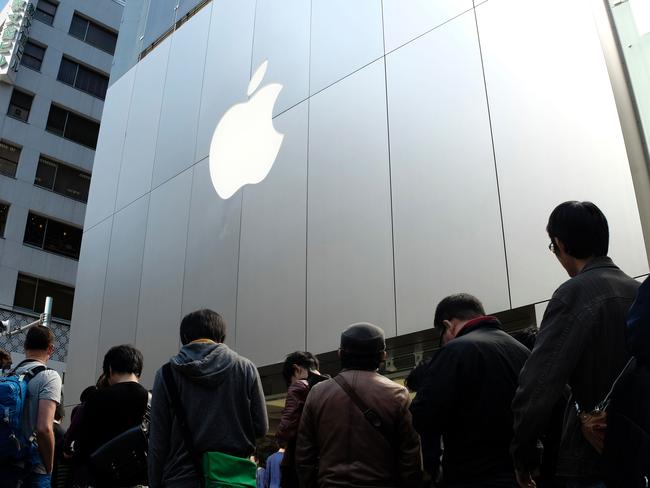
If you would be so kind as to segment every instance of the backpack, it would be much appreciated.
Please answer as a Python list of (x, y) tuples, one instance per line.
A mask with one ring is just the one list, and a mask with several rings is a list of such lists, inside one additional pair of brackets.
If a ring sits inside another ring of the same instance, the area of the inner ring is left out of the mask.
[(34, 376), (47, 369), (45, 365), (39, 365), (20, 375), (16, 374), (16, 369), (26, 362), (22, 361), (16, 368), (0, 379), (0, 464), (6, 464), (27, 459), (31, 454), (33, 446), (32, 436), (26, 436), (23, 430), (23, 413), (26, 401), (28, 383)]
[(151, 394), (149, 394), (146, 410), (140, 425), (131, 428), (105, 443), (90, 455), (90, 464), (93, 477), (96, 481), (93, 485), (120, 487), (123, 486), (148, 485), (147, 462), (150, 420), (151, 416)]

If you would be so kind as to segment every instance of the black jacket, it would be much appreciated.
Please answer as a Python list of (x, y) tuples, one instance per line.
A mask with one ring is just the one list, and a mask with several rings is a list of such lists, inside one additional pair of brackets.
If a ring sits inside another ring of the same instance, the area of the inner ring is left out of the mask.
[(639, 283), (625, 274), (607, 256), (591, 260), (580, 273), (560, 286), (553, 295), (545, 312), (534, 349), (520, 376), (518, 390), (512, 405), (515, 423), (512, 453), (517, 467), (531, 469), (537, 460), (535, 449), (536, 441), (546, 429), (554, 407), (568, 383), (572, 390), (572, 395), (565, 413), (562, 438), (558, 462), (558, 475), (570, 477), (598, 477), (602, 475), (602, 462), (597, 453), (582, 434), (574, 405), (577, 401), (582, 410), (591, 411), (604, 397), (629, 357), (625, 349), (625, 322), (628, 310), (636, 294)]
[(621, 377), (613, 392), (608, 410), (604, 457), (607, 474), (607, 486), (613, 488), (635, 488), (646, 487), (645, 478), (650, 478), (650, 279), (646, 279), (639, 289), (637, 297), (628, 315), (626, 334), (628, 352), (635, 356), (635, 360)]
[(502, 330), (497, 319), (486, 317), (462, 330), (456, 337), (440, 350), (430, 365), (425, 378), (411, 406), (414, 426), (426, 442), (435, 443), (431, 437), (442, 435), (444, 443), (443, 472), (446, 482), (456, 482), (476, 480), (495, 474), (513, 472), (512, 462), (509, 453), (509, 447), (512, 437), (512, 417), (510, 405), (515, 392), (519, 373), (529, 355), (529, 350)]

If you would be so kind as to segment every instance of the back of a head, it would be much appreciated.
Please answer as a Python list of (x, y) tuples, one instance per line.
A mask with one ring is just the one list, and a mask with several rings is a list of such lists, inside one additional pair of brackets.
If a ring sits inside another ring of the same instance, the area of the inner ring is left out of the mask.
[(143, 367), (143, 354), (137, 349), (130, 345), (119, 345), (111, 348), (104, 357), (103, 364), (103, 371), (105, 376), (109, 377), (110, 373), (129, 374), (133, 374), (138, 377), (141, 375)]
[(0, 370), (3, 369), (7, 369), (11, 367), (12, 362), (12, 358), (10, 353), (1, 348), (0, 349)]
[(58, 422), (61, 422), (65, 416), (65, 409), (63, 405), (64, 404), (58, 403), (55, 409), (54, 420)]
[(557, 238), (564, 244), (567, 254), (578, 259), (584, 259), (608, 255), (609, 237), (609, 232), (607, 219), (600, 209), (591, 202), (568, 201), (559, 205), (551, 212), (547, 226), (547, 232), (551, 240)]
[(475, 296), (465, 293), (451, 295), (446, 297), (437, 305), (434, 317), (434, 327), (438, 328), (442, 328), (443, 321), (455, 319), (462, 320), (470, 320), (485, 315), (484, 307), (480, 301)]
[(341, 367), (345, 369), (372, 370), (377, 370), (383, 360), (386, 347), (384, 331), (373, 324), (367, 323), (358, 323), (351, 325), (345, 329), (341, 335), (340, 348)]
[(47, 351), (50, 346), (54, 344), (54, 336), (51, 330), (47, 327), (38, 324), (32, 326), (28, 329), (24, 344), (25, 351)]
[(512, 337), (531, 351), (533, 350), (535, 343), (537, 338), (538, 330), (537, 326), (533, 325), (523, 329), (512, 332), (511, 335)]
[(182, 319), (180, 327), (180, 338), (183, 345), (189, 344), (191, 342), (200, 339), (206, 339), (221, 343), (225, 341), (226, 333), (226, 325), (222, 316), (218, 313), (209, 309), (201, 309), (188, 314)]
[(311, 371), (319, 369), (319, 361), (313, 354), (307, 351), (295, 351), (287, 356), (283, 365), (282, 375), (287, 385), (290, 384), (294, 371), (293, 365), (299, 366)]

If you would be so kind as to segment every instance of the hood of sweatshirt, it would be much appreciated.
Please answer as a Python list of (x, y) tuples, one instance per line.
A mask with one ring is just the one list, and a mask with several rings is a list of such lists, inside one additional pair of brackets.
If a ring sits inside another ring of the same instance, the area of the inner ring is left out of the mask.
[(171, 358), (172, 367), (191, 381), (201, 385), (214, 387), (220, 384), (226, 376), (226, 374), (236, 363), (238, 359), (238, 355), (227, 346), (221, 343), (205, 342), (195, 342), (183, 346), (177, 355)]

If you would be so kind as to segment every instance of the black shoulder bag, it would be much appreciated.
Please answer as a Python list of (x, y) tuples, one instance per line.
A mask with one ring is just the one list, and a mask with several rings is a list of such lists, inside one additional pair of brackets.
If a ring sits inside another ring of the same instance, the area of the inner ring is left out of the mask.
[(149, 393), (145, 414), (140, 425), (131, 428), (107, 442), (91, 454), (90, 459), (91, 470), (95, 479), (100, 480), (102, 484), (119, 487), (123, 486), (148, 485), (147, 462), (150, 418), (151, 412), (151, 397)]

